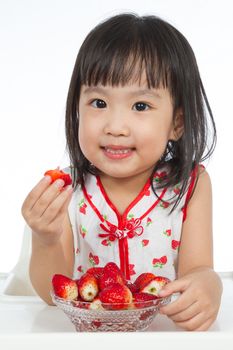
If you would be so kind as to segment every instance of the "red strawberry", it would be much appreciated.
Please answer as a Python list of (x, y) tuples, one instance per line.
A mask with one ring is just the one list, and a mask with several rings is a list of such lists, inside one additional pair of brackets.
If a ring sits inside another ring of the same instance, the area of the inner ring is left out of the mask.
[(126, 286), (130, 289), (132, 293), (134, 293), (138, 292), (138, 290), (135, 284), (136, 283), (130, 283), (132, 282), (128, 281), (126, 282)]
[(152, 294), (156, 296), (158, 296), (159, 291), (161, 290), (163, 286), (169, 282), (171, 281), (167, 278), (162, 276), (155, 276), (151, 281), (140, 290), (140, 292)]
[(103, 272), (103, 267), (92, 267), (88, 269), (87, 272), (88, 273), (92, 274), (97, 280), (100, 278)]
[(78, 298), (78, 300), (73, 301), (72, 304), (76, 307), (84, 309), (93, 310), (104, 310), (104, 309), (100, 300), (98, 296), (94, 298), (93, 301), (89, 302), (84, 301), (80, 298)]
[(155, 304), (155, 302), (154, 301), (158, 299), (158, 297), (154, 295), (146, 293), (140, 292), (138, 293), (133, 293), (133, 300), (132, 307), (135, 308), (143, 308), (151, 306)]
[(73, 306), (76, 307), (84, 309), (89, 309), (89, 307), (90, 303), (88, 302), (83, 301), (81, 298), (76, 299), (78, 300), (73, 300), (72, 303)]
[(86, 273), (82, 275), (78, 282), (78, 290), (81, 297), (84, 301), (91, 301), (95, 298), (98, 293), (99, 290), (98, 285), (98, 281), (93, 274)]
[[(127, 309), (132, 301), (132, 294), (129, 288), (125, 285), (118, 283), (113, 283), (107, 287), (102, 290), (99, 294), (100, 301), (103, 303), (103, 307), (107, 309), (117, 310), (122, 309)], [(110, 305), (105, 305), (107, 304), (112, 304)]]
[(89, 307), (89, 309), (94, 310), (99, 310), (103, 309), (101, 310), (105, 309), (103, 307), (100, 299), (98, 295), (90, 304)]
[(139, 275), (136, 279), (134, 283), (136, 287), (139, 290), (137, 291), (141, 291), (149, 282), (155, 278), (155, 275), (153, 273), (147, 272), (148, 273), (143, 273)]
[(77, 282), (65, 276), (61, 274), (55, 274), (52, 279), (53, 290), (54, 290), (55, 295), (61, 298), (63, 298), (67, 300), (73, 300), (77, 298), (78, 296), (78, 288), (76, 283)]
[(124, 277), (121, 271), (118, 267), (114, 262), (108, 262), (103, 269), (102, 275), (100, 276), (99, 283), (100, 290), (102, 290), (106, 287), (114, 283), (116, 283), (125, 284), (126, 282)]
[(52, 184), (55, 180), (59, 179), (61, 179), (65, 182), (64, 186), (66, 186), (72, 184), (72, 180), (69, 174), (65, 173), (62, 170), (56, 169), (52, 170), (49, 170), (44, 173), (44, 175), (49, 175), (51, 178), (52, 180)]

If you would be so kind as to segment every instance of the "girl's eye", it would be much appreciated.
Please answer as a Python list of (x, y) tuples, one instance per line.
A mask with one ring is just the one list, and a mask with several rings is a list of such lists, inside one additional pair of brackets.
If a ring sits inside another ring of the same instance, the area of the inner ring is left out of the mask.
[(148, 110), (150, 106), (147, 104), (143, 102), (137, 102), (136, 104), (135, 102), (134, 109), (136, 109), (138, 111), (144, 111)]
[(92, 101), (91, 104), (93, 107), (98, 108), (106, 108), (106, 104), (103, 100), (99, 99), (96, 99)]

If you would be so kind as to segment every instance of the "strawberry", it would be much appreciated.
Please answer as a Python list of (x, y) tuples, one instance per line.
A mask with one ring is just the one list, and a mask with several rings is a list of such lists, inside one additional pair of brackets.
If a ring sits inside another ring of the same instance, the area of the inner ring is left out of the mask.
[(138, 290), (135, 284), (136, 283), (133, 283), (129, 281), (127, 281), (126, 284), (126, 286), (130, 289), (132, 293), (134, 293), (138, 292)]
[[(131, 303), (132, 301), (132, 294), (129, 288), (125, 285), (118, 283), (113, 283), (102, 290), (99, 294), (100, 301), (103, 303), (103, 307), (107, 309), (117, 310), (122, 309), (127, 309)], [(105, 305), (107, 304), (112, 304), (110, 305)]]
[(98, 293), (99, 289), (98, 286), (98, 282), (95, 276), (91, 274), (87, 273), (84, 273), (80, 278), (78, 282), (78, 290), (81, 297), (84, 301), (91, 301), (95, 298)]
[(153, 273), (147, 272), (145, 273), (143, 273), (139, 275), (136, 279), (134, 283), (137, 289), (141, 291), (144, 287), (145, 286), (152, 280), (156, 277), (155, 276)]
[(52, 170), (49, 170), (44, 173), (44, 175), (49, 175), (51, 177), (52, 183), (56, 180), (58, 179), (62, 179), (65, 183), (64, 186), (66, 186), (72, 184), (72, 180), (69, 174), (65, 173), (62, 170), (56, 169)]
[(103, 267), (92, 267), (88, 269), (87, 272), (88, 273), (92, 274), (97, 280), (102, 276), (103, 271)]
[(152, 294), (156, 296), (158, 296), (159, 291), (161, 290), (163, 286), (169, 282), (171, 281), (167, 278), (162, 276), (156, 276), (150, 281), (149, 281), (147, 285), (145, 285), (141, 290), (140, 288), (140, 292)]
[(98, 296), (90, 303), (89, 308), (89, 309), (94, 310), (102, 310), (104, 309), (101, 302), (100, 298)]
[(108, 286), (114, 283), (116, 283), (125, 284), (126, 282), (124, 277), (121, 271), (118, 267), (114, 262), (109, 262), (104, 266), (102, 274), (99, 279), (99, 284), (100, 290), (102, 290)]
[(81, 298), (76, 299), (78, 300), (73, 300), (72, 303), (73, 306), (79, 308), (85, 309), (89, 309), (89, 307), (90, 303), (88, 302), (83, 301)]
[(78, 288), (76, 283), (77, 282), (65, 276), (61, 274), (55, 274), (52, 279), (53, 290), (54, 290), (55, 295), (61, 298), (63, 298), (67, 300), (73, 300), (77, 298), (78, 296)]
[(151, 294), (140, 292), (136, 293), (133, 293), (133, 300), (132, 307), (135, 308), (143, 308), (147, 307), (152, 306), (155, 304), (155, 300), (159, 299), (158, 298), (157, 296)]

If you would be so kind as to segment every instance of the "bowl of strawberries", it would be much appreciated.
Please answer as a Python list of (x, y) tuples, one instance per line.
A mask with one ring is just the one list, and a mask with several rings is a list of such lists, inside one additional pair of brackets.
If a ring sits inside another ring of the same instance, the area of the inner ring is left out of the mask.
[(160, 298), (158, 294), (160, 290), (170, 280), (165, 277), (148, 272), (143, 273), (136, 278), (134, 282), (127, 281), (118, 266), (113, 262), (109, 262), (103, 267), (96, 267), (90, 268), (81, 276), (79, 280), (74, 280), (60, 274), (55, 274), (52, 279), (53, 290), (51, 292), (51, 296), (54, 304), (66, 314), (79, 332), (98, 331), (124, 332), (137, 331), (142, 331), (148, 328), (159, 311), (160, 306), (164, 305), (170, 302), (171, 297)]

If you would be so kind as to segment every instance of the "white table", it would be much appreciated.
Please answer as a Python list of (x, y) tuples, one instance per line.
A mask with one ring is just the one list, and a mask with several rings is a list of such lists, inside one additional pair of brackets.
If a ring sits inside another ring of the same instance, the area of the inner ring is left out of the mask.
[(116, 348), (129, 346), (133, 343), (133, 349), (156, 349), (156, 346), (162, 346), (162, 349), (196, 349), (199, 345), (202, 350), (208, 345), (211, 350), (218, 349), (233, 349), (233, 272), (219, 274), (223, 282), (224, 289), (220, 311), (217, 320), (207, 332), (185, 332), (175, 326), (166, 316), (158, 315), (150, 327), (145, 332), (123, 333), (77, 333), (73, 325), (64, 313), (56, 307), (46, 305), (42, 300), (35, 296), (28, 297), (7, 295), (2, 293), (4, 282), (4, 275), (0, 280), (0, 350), (19, 349), (40, 349), (51, 345), (58, 349), (78, 349), (82, 347), (86, 349), (94, 349), (98, 348), (111, 350)]

